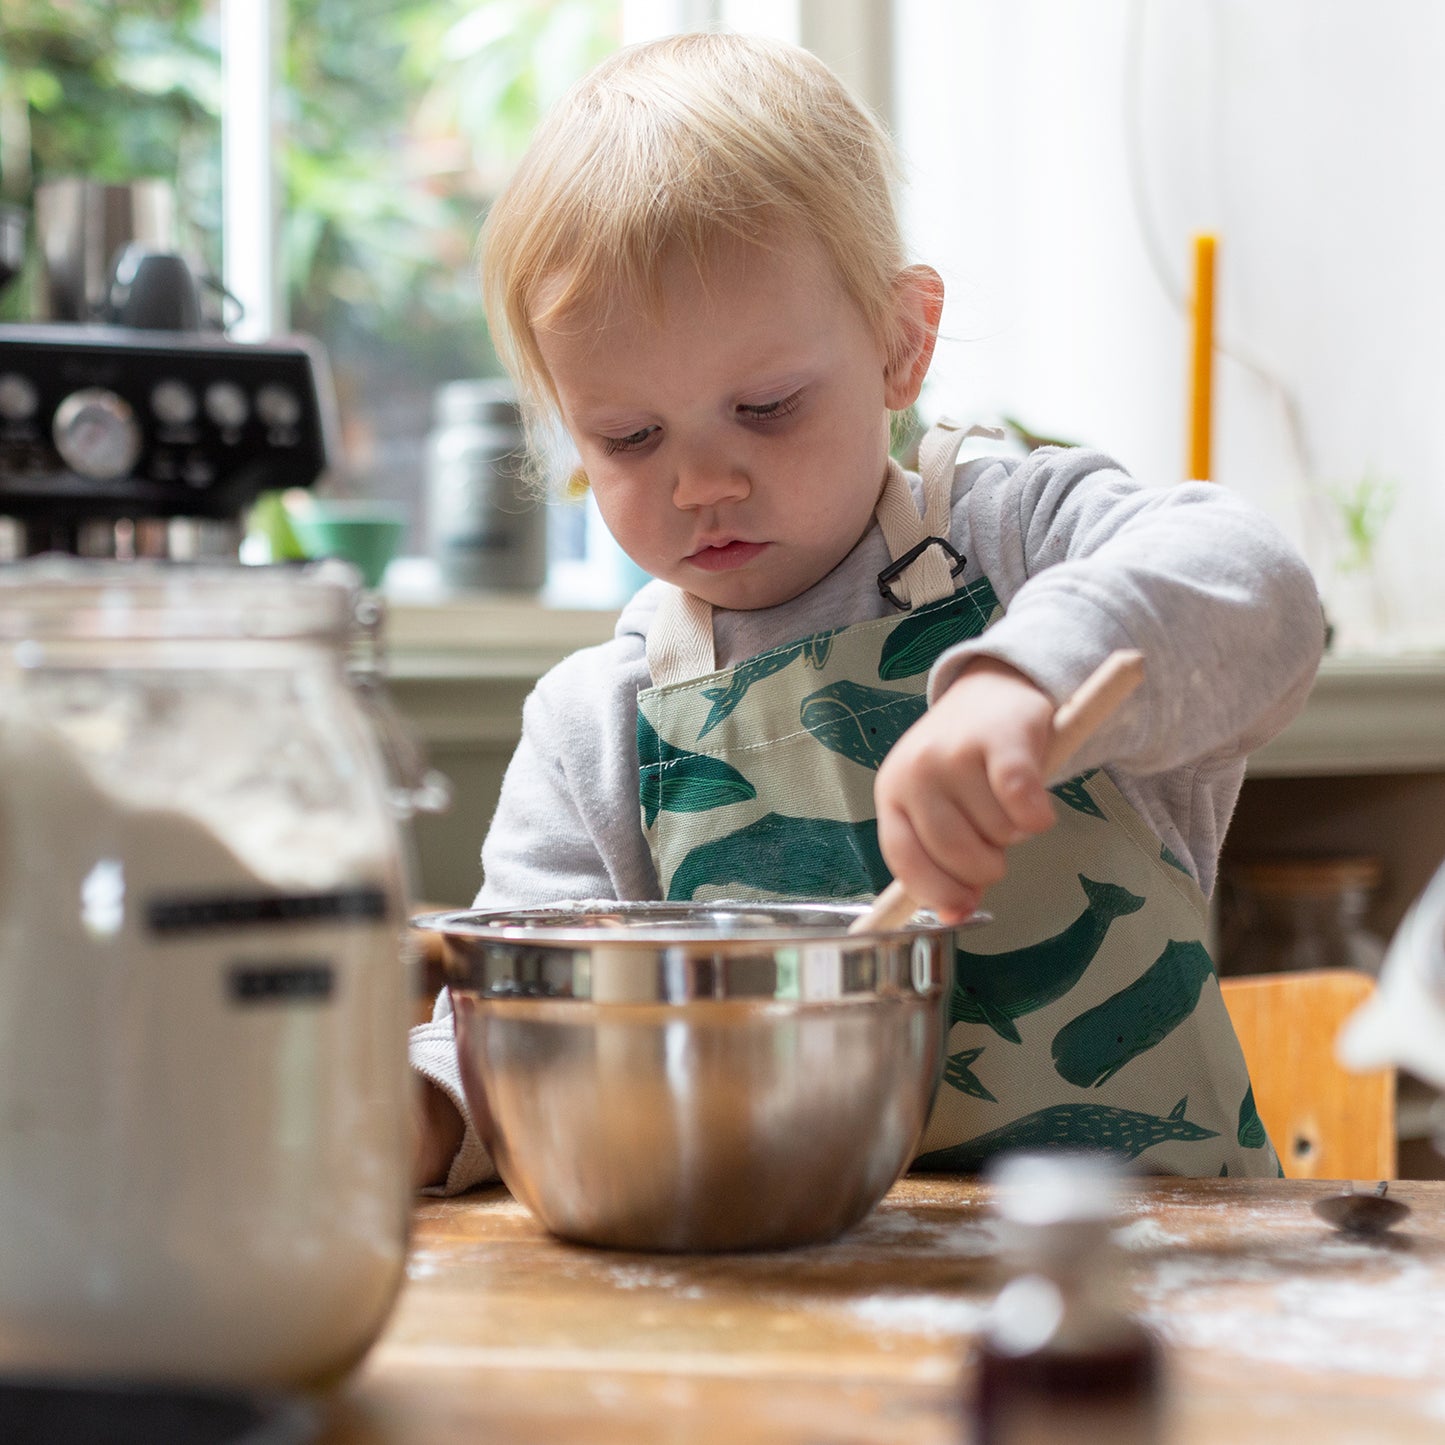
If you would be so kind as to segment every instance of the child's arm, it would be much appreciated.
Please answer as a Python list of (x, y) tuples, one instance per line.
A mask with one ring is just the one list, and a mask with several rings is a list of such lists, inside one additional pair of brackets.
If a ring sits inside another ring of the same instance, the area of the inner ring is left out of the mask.
[[(985, 888), (1002, 876), (1007, 847), (1050, 823), (1051, 811), (1040, 770), (1050, 714), (1111, 651), (1130, 646), (1146, 654), (1143, 690), (1087, 742), (1074, 762), (1139, 776), (1174, 772), (1178, 793), (1186, 798), (1206, 772), (1221, 778), (1214, 792), (1236, 786), (1244, 755), (1281, 728), (1303, 706), (1322, 651), (1322, 625), (1317, 593), (1308, 569), (1265, 517), (1217, 485), (1145, 488), (1097, 453), (1049, 450), (1020, 463), (970, 463), (955, 508), (956, 533), (1006, 605), (1008, 613), (981, 637), (946, 653), (933, 670), (930, 711), (902, 738), (880, 770), (877, 786), (880, 846), (890, 867), (914, 896), (952, 918), (967, 914)], [(1209, 887), (1214, 857), (1200, 856), (1201, 884)]]
[(929, 682), (931, 700), (941, 695), (971, 657), (988, 654), (1016, 668), (1058, 702), (1070, 695), (1113, 649), (1134, 648), (1145, 654), (1145, 677), (1140, 691), (1086, 743), (1075, 761), (1081, 769), (1105, 763), (1138, 775), (1155, 774), (1206, 759), (1241, 759), (1279, 731), (1304, 705), (1323, 650), (1323, 618), (1315, 582), (1304, 560), (1263, 513), (1221, 484), (1145, 485), (1096, 451), (1044, 449), (1015, 466), (984, 464), (954, 510), (965, 512), (969, 549), (1008, 609), (984, 636), (942, 655)]
[(572, 655), (543, 678), (524, 704), (522, 735), (506, 773), (482, 849), (483, 884), (473, 906), (494, 909), (536, 906), (565, 899), (653, 899), (659, 896), (657, 877), (641, 827), (636, 739), (636, 693), (649, 682), (641, 637), (630, 637)]

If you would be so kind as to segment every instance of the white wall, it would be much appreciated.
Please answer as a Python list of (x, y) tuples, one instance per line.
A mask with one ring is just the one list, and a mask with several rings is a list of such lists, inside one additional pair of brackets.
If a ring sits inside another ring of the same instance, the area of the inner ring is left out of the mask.
[[(1195, 230), (1220, 234), (1219, 341), (1274, 375), (1297, 406), (1304, 448), (1292, 444), (1280, 390), (1239, 359), (1220, 357), (1216, 372), (1214, 477), (1247, 495), (1284, 526), (1314, 564), (1344, 638), (1365, 645), (1445, 648), (1445, 103), (1445, 4), (1427, 0), (897, 0), (896, 120), (912, 182), (907, 207), (915, 253), (943, 271), (950, 297), (927, 407), (967, 417), (1002, 409), (1038, 430), (1099, 445), (1141, 475), (1168, 481), (1184, 474), (1188, 322), (1182, 306)], [(1376, 575), (1386, 612), (1383, 638), (1349, 578), (1336, 585), (1332, 488), (1370, 471), (1397, 479), (1398, 498), (1381, 540)], [(1158, 239), (1165, 277), (1149, 262), (1148, 227)]]

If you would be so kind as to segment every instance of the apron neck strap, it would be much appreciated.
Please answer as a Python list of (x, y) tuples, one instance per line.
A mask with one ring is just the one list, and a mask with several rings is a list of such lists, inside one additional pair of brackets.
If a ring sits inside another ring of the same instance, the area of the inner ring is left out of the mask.
[(716, 671), (712, 607), (708, 602), (676, 586), (667, 585), (646, 639), (646, 656), (653, 684), (660, 687), (687, 681)]
[[(934, 538), (947, 543), (956, 457), (963, 440), (971, 435), (1002, 435), (991, 427), (965, 427), (945, 417), (935, 424), (920, 442), (919, 462), (925, 509), (921, 517), (902, 467), (891, 456), (875, 513), (893, 561), (921, 546), (922, 550), (892, 583), (903, 604), (911, 608), (942, 599), (956, 590), (948, 553), (941, 547), (922, 545)], [(712, 605), (675, 586), (667, 587), (649, 632), (646, 647), (648, 665), (655, 687), (685, 682), (716, 670)]]

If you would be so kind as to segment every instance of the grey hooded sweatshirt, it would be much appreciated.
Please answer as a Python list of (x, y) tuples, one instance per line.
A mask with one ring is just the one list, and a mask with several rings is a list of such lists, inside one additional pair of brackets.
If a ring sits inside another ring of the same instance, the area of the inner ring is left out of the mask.
[[(954, 478), (950, 541), (965, 559), (960, 587), (986, 574), (1006, 612), (985, 634), (943, 653), (928, 678), (931, 702), (977, 654), (1000, 658), (1061, 702), (1116, 648), (1138, 648), (1146, 659), (1144, 686), (1073, 758), (1078, 771), (1101, 766), (1180, 863), (1211, 893), (1226, 828), (1243, 780), (1246, 756), (1283, 728), (1303, 707), (1322, 655), (1324, 628), (1316, 586), (1304, 561), (1264, 514), (1218, 484), (1155, 486), (1136, 481), (1108, 457), (1088, 450), (1043, 448), (1024, 458), (981, 458), (960, 464)], [(510, 908), (581, 899), (654, 899), (661, 895), (639, 816), (636, 695), (651, 685), (644, 644), (665, 584), (645, 586), (623, 610), (612, 641), (571, 654), (541, 679), (523, 707), (523, 730), (483, 846), (479, 908)], [(873, 620), (892, 613), (875, 580), (891, 559), (876, 522), (832, 572), (788, 604), (756, 611), (714, 612), (716, 659), (720, 669), (814, 632)], [(444, 990), (431, 1021), (412, 1030), (411, 1063), (467, 1112), (460, 1085), (449, 1000)], [(490, 1159), (468, 1120), (465, 1140), (439, 1193), (455, 1193), (496, 1176)], [(919, 478), (908, 478), (922, 513)]]

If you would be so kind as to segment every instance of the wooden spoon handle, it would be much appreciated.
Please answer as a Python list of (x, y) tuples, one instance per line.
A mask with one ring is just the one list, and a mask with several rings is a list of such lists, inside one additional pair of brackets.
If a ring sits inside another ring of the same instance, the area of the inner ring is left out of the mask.
[(1046, 753), (1043, 770), (1047, 781), (1053, 782), (1082, 745), (1142, 683), (1144, 674), (1143, 654), (1135, 650), (1119, 650), (1112, 653), (1057, 710), (1053, 718), (1051, 740)]
[[(1050, 743), (1043, 764), (1046, 780), (1052, 780), (1088, 738), (1143, 681), (1143, 654), (1134, 650), (1120, 650), (1111, 654), (1055, 712)], [(848, 933), (893, 931), (903, 926), (918, 908), (916, 902), (896, 879), (880, 893), (869, 909), (849, 926)]]

